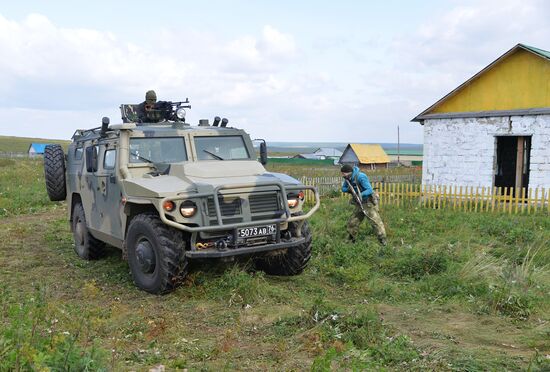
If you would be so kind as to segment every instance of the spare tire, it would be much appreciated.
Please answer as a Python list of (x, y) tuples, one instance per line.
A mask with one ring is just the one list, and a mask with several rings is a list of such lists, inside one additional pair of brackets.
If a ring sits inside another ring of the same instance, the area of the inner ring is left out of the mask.
[(48, 195), (51, 201), (61, 201), (66, 199), (66, 190), (65, 167), (65, 157), (63, 149), (60, 145), (46, 145), (44, 152), (44, 167), (46, 187)]

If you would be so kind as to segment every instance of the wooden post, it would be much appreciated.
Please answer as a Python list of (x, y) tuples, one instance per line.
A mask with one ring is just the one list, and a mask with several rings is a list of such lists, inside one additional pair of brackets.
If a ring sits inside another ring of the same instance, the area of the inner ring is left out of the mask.
[(426, 190), (428, 186), (423, 184), (420, 188), (420, 199), (423, 207), (426, 207)]
[(479, 186), (476, 186), (475, 196), (474, 203), (474, 211), (476, 212), (478, 211), (479, 193)]
[(527, 214), (529, 214), (531, 213), (532, 195), (532, 190), (533, 189), (529, 188), (527, 194)]
[(512, 214), (513, 209), (513, 205), (514, 195), (515, 194), (514, 189), (515, 188), (511, 187), (509, 189), (509, 203), (508, 207), (509, 209), (509, 214)]
[(397, 193), (397, 206), (400, 207), (401, 205), (402, 199), (402, 195), (401, 191), (402, 185), (401, 183), (397, 183), (397, 189), (396, 187)]
[(459, 187), (458, 185), (454, 185), (453, 190), (453, 210), (455, 210), (457, 209), (459, 193)]
[[(525, 141), (524, 137), (517, 137), (517, 152), (516, 171), (516, 175), (515, 182), (516, 192), (523, 187), (523, 177), (524, 149), (524, 145)], [(517, 214), (517, 208), (516, 211)], [(517, 201), (517, 196), (516, 199)]]
[(517, 187), (516, 186), (514, 194), (515, 200), (515, 214), (518, 214), (518, 212), (520, 201), (520, 196), (522, 189)]
[(495, 199), (497, 196), (497, 190), (499, 190), (495, 187), (492, 187), (491, 190), (492, 194), (491, 195), (491, 212), (494, 212), (495, 210)]
[(541, 212), (544, 212), (545, 208), (546, 200), (546, 192), (547, 192), (546, 188), (542, 187), (541, 190)]
[(537, 213), (539, 209), (539, 190), (538, 186), (535, 190), (535, 196), (534, 205), (535, 213)]
[(485, 186), (484, 186), (482, 187), (481, 188), (481, 197), (480, 201), (479, 210), (481, 212), (483, 212), (483, 207), (486, 205), (485, 200)]

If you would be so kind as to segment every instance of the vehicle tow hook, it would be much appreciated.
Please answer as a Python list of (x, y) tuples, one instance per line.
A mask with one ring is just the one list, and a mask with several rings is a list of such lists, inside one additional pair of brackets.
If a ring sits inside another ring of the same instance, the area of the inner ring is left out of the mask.
[(287, 230), (283, 232), (282, 235), (283, 240), (290, 240), (292, 239), (292, 235), (289, 230)]
[(227, 242), (223, 239), (221, 239), (216, 242), (216, 247), (219, 251), (223, 251), (227, 249)]

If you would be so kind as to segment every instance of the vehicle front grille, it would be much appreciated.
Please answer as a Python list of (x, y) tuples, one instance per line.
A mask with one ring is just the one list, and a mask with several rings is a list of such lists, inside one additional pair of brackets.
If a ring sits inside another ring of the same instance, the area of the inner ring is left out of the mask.
[(266, 213), (271, 212), (277, 212), (281, 211), (279, 199), (277, 193), (261, 193), (257, 194), (251, 194), (248, 199), (249, 199), (250, 210), (252, 214)]
[[(223, 196), (218, 198), (222, 216), (232, 216), (237, 215), (242, 213), (241, 203), (241, 199), (239, 197), (227, 198), (224, 200)], [(208, 209), (208, 215), (211, 217), (216, 217), (216, 213), (215, 209), (214, 200), (213, 198), (209, 198), (207, 203)]]

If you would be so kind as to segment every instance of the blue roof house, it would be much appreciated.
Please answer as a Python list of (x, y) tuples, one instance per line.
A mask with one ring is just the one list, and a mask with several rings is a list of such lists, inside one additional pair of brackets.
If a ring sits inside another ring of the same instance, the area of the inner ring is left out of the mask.
[(45, 148), (47, 144), (33, 143), (31, 143), (28, 150), (28, 155), (30, 156), (43, 155)]

